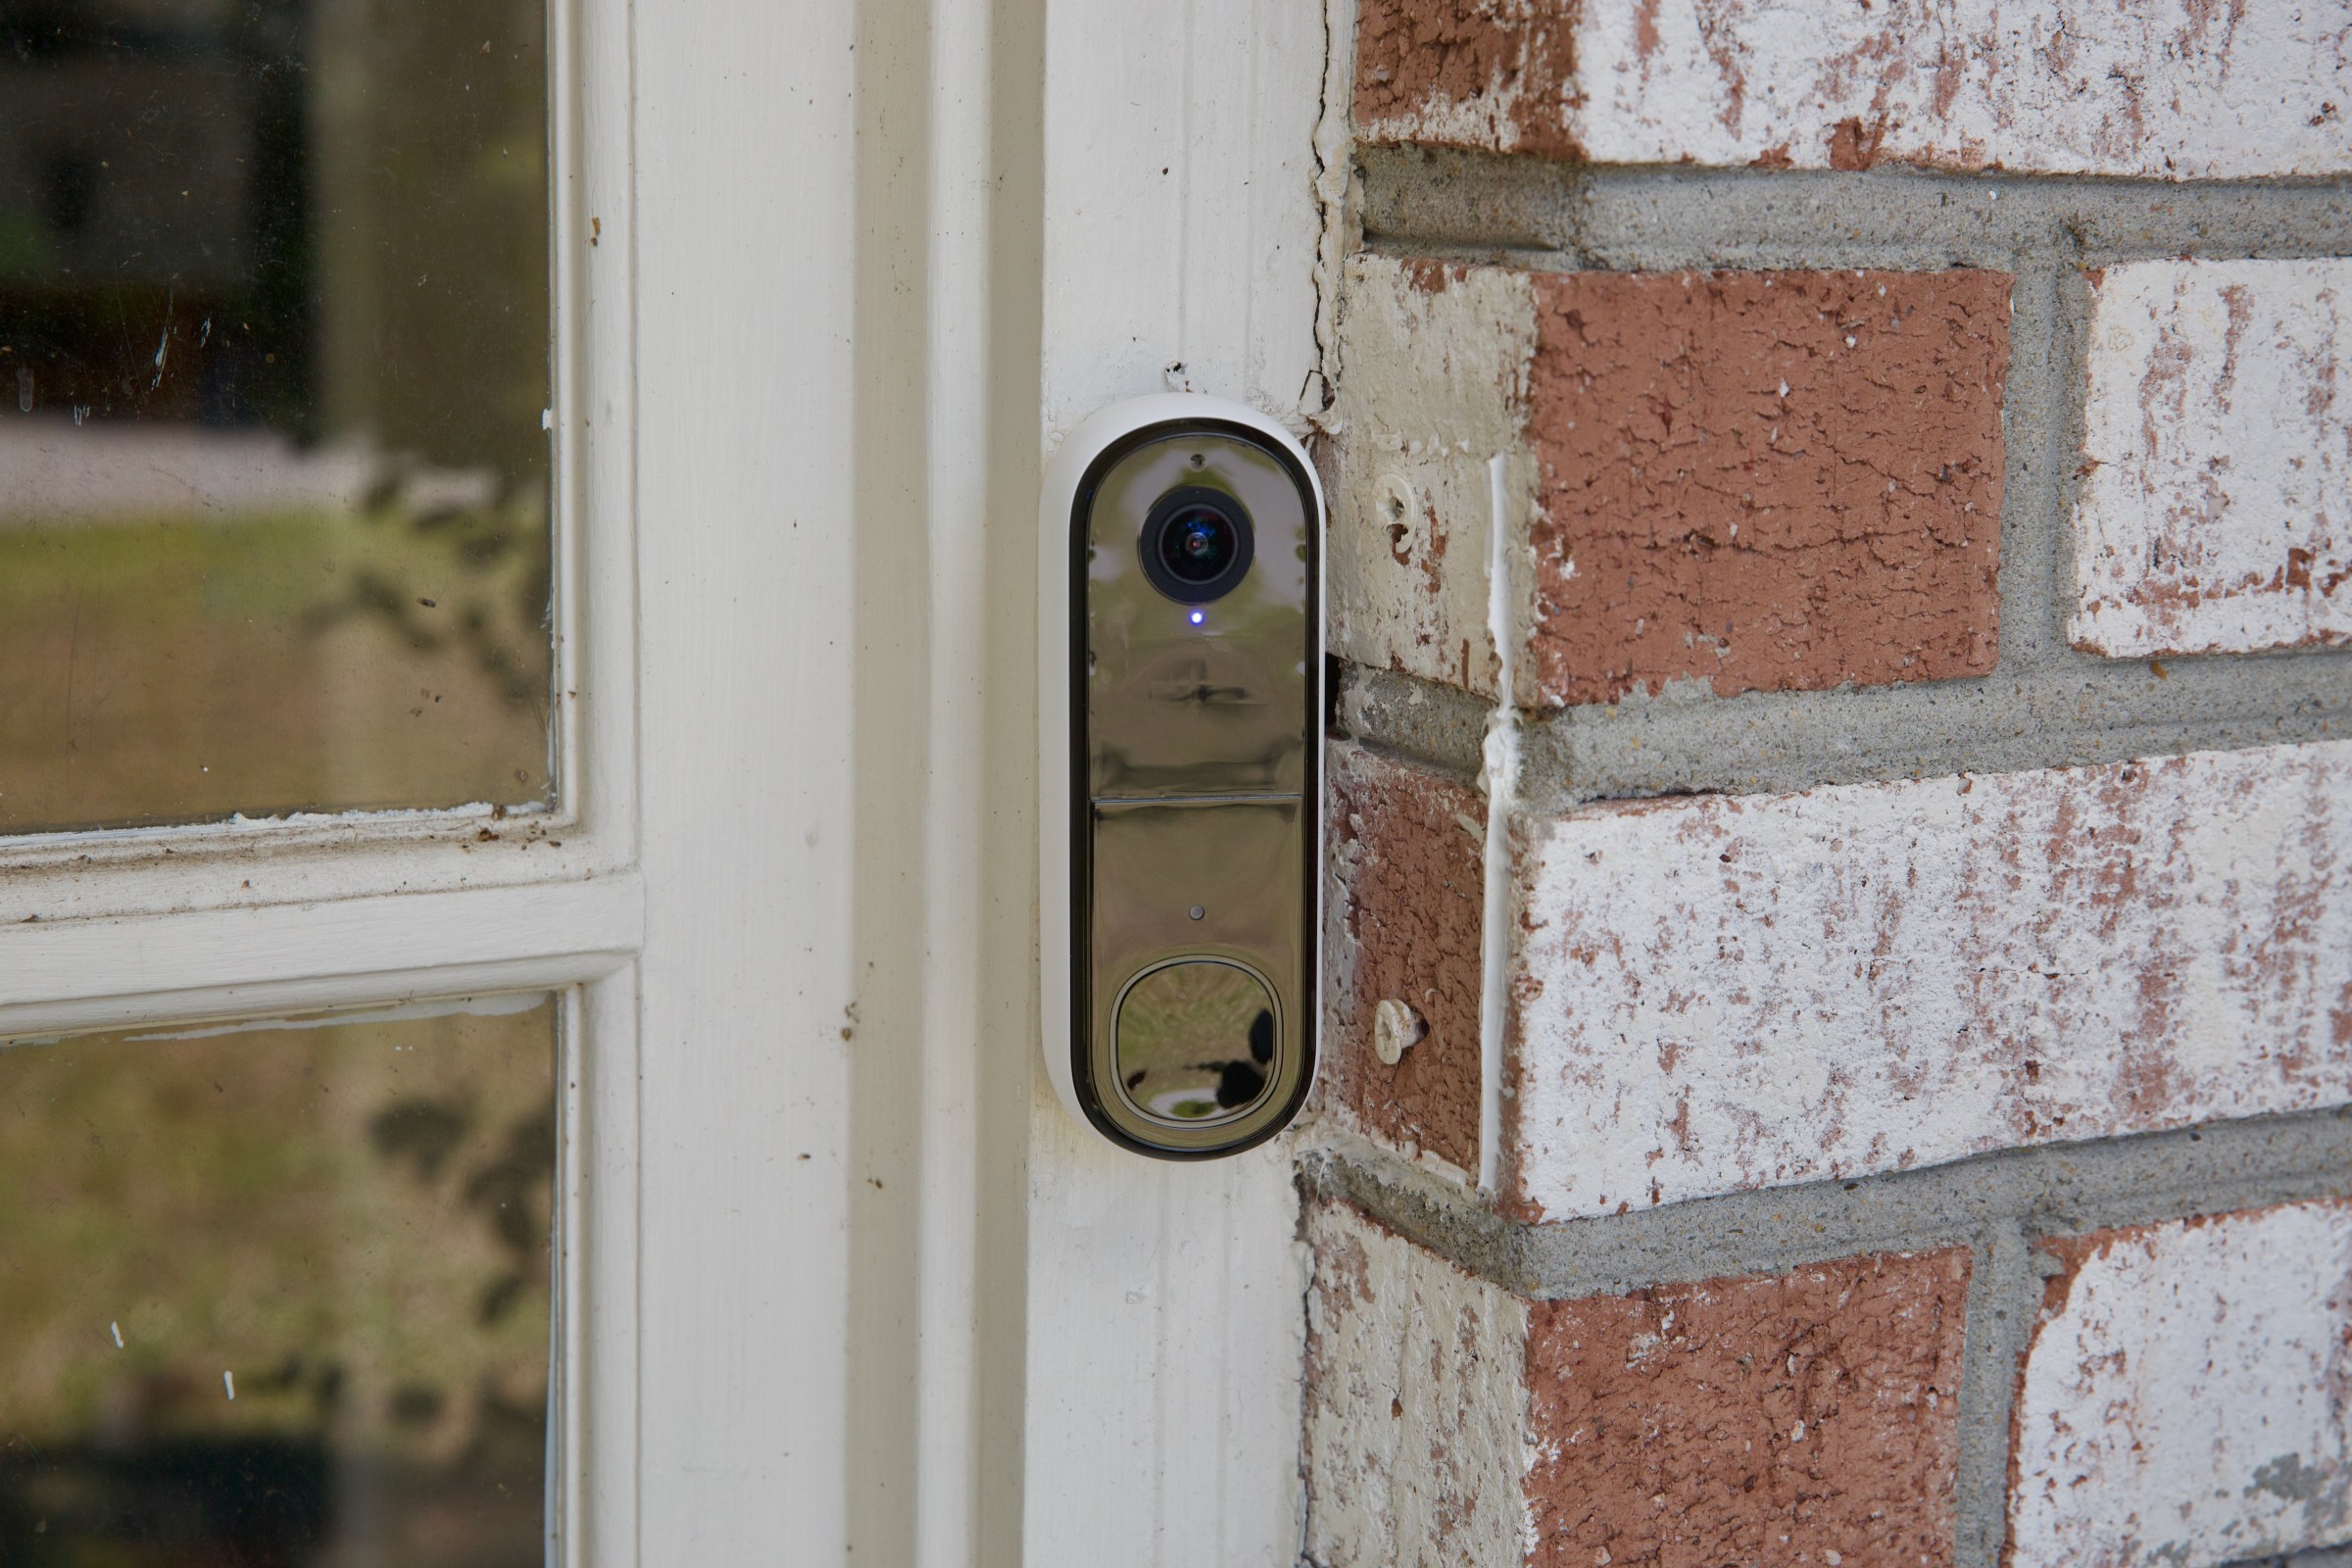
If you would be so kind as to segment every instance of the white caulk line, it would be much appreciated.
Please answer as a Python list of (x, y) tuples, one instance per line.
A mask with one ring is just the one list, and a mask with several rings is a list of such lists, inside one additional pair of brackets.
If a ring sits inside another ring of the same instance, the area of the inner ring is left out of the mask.
[(1482, 786), (1487, 798), (1487, 820), (1483, 847), (1484, 896), (1481, 950), (1482, 987), (1480, 1017), (1481, 1073), (1479, 1187), (1490, 1194), (1498, 1186), (1505, 1006), (1508, 987), (1510, 880), (1509, 818), (1514, 804), (1519, 756), (1518, 716), (1514, 699), (1515, 673), (1504, 457), (1497, 455), (1489, 460), (1490, 518), (1488, 561), (1488, 629), (1495, 652), (1497, 696), (1488, 718), (1483, 749)]
[(233, 1379), (233, 1372), (224, 1370), (223, 1375), (224, 1388), (228, 1400), (233, 1401), (235, 1396)]

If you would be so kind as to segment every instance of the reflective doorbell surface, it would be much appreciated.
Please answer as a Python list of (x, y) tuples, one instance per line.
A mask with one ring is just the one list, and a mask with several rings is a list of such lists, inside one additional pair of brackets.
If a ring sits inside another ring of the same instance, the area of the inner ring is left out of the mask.
[(1236, 1152), (1271, 1137), (1294, 1117), (1314, 1078), (1320, 831), (1322, 492), (1303, 449), (1275, 421), (1244, 406), (1189, 394), (1146, 397), (1102, 412), (1072, 433), (1049, 465), (1042, 507), (1041, 686), (1044, 1004), (1049, 1072), (1071, 1114), (1114, 1145), (1153, 1156), (1189, 1160)]

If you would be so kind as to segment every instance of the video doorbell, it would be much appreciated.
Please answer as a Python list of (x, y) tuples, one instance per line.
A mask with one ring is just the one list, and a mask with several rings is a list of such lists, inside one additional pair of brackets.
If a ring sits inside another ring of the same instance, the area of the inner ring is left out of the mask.
[(1237, 1152), (1272, 1137), (1295, 1116), (1313, 1081), (1316, 1058), (1322, 692), (1320, 484), (1302, 447), (1279, 424), (1249, 407), (1185, 393), (1142, 398), (1098, 413), (1063, 442), (1048, 466), (1041, 515), (1041, 693), (1045, 1048), (1052, 1079), (1073, 1117), (1121, 1149), (1167, 1159), (1203, 1159)]

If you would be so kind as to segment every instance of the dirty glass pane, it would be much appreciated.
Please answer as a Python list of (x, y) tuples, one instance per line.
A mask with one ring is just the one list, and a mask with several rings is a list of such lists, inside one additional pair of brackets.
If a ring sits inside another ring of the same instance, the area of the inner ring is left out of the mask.
[(233, 1030), (127, 1033), (0, 1048), (0, 1562), (11, 1568), (523, 1568), (543, 1562), (550, 1322), (549, 1250), (555, 1148), (554, 1005), (536, 997), (508, 1011)]
[(543, 0), (0, 0), (0, 832), (327, 809), (532, 803), (550, 794), (549, 338), (545, 20)]

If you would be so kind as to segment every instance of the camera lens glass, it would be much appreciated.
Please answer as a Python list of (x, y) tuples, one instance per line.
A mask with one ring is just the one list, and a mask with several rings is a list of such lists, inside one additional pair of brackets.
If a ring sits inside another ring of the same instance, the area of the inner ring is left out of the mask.
[(1160, 592), (1184, 604), (1202, 604), (1228, 593), (1248, 574), (1254, 539), (1248, 514), (1234, 497), (1204, 487), (1187, 486), (1168, 492), (1152, 507), (1137, 545), (1147, 576)]
[(1211, 582), (1230, 566), (1239, 540), (1231, 519), (1219, 509), (1204, 505), (1188, 506), (1171, 516), (1161, 529), (1159, 542), (1161, 561), (1170, 573), (1187, 582), (1197, 584)]

